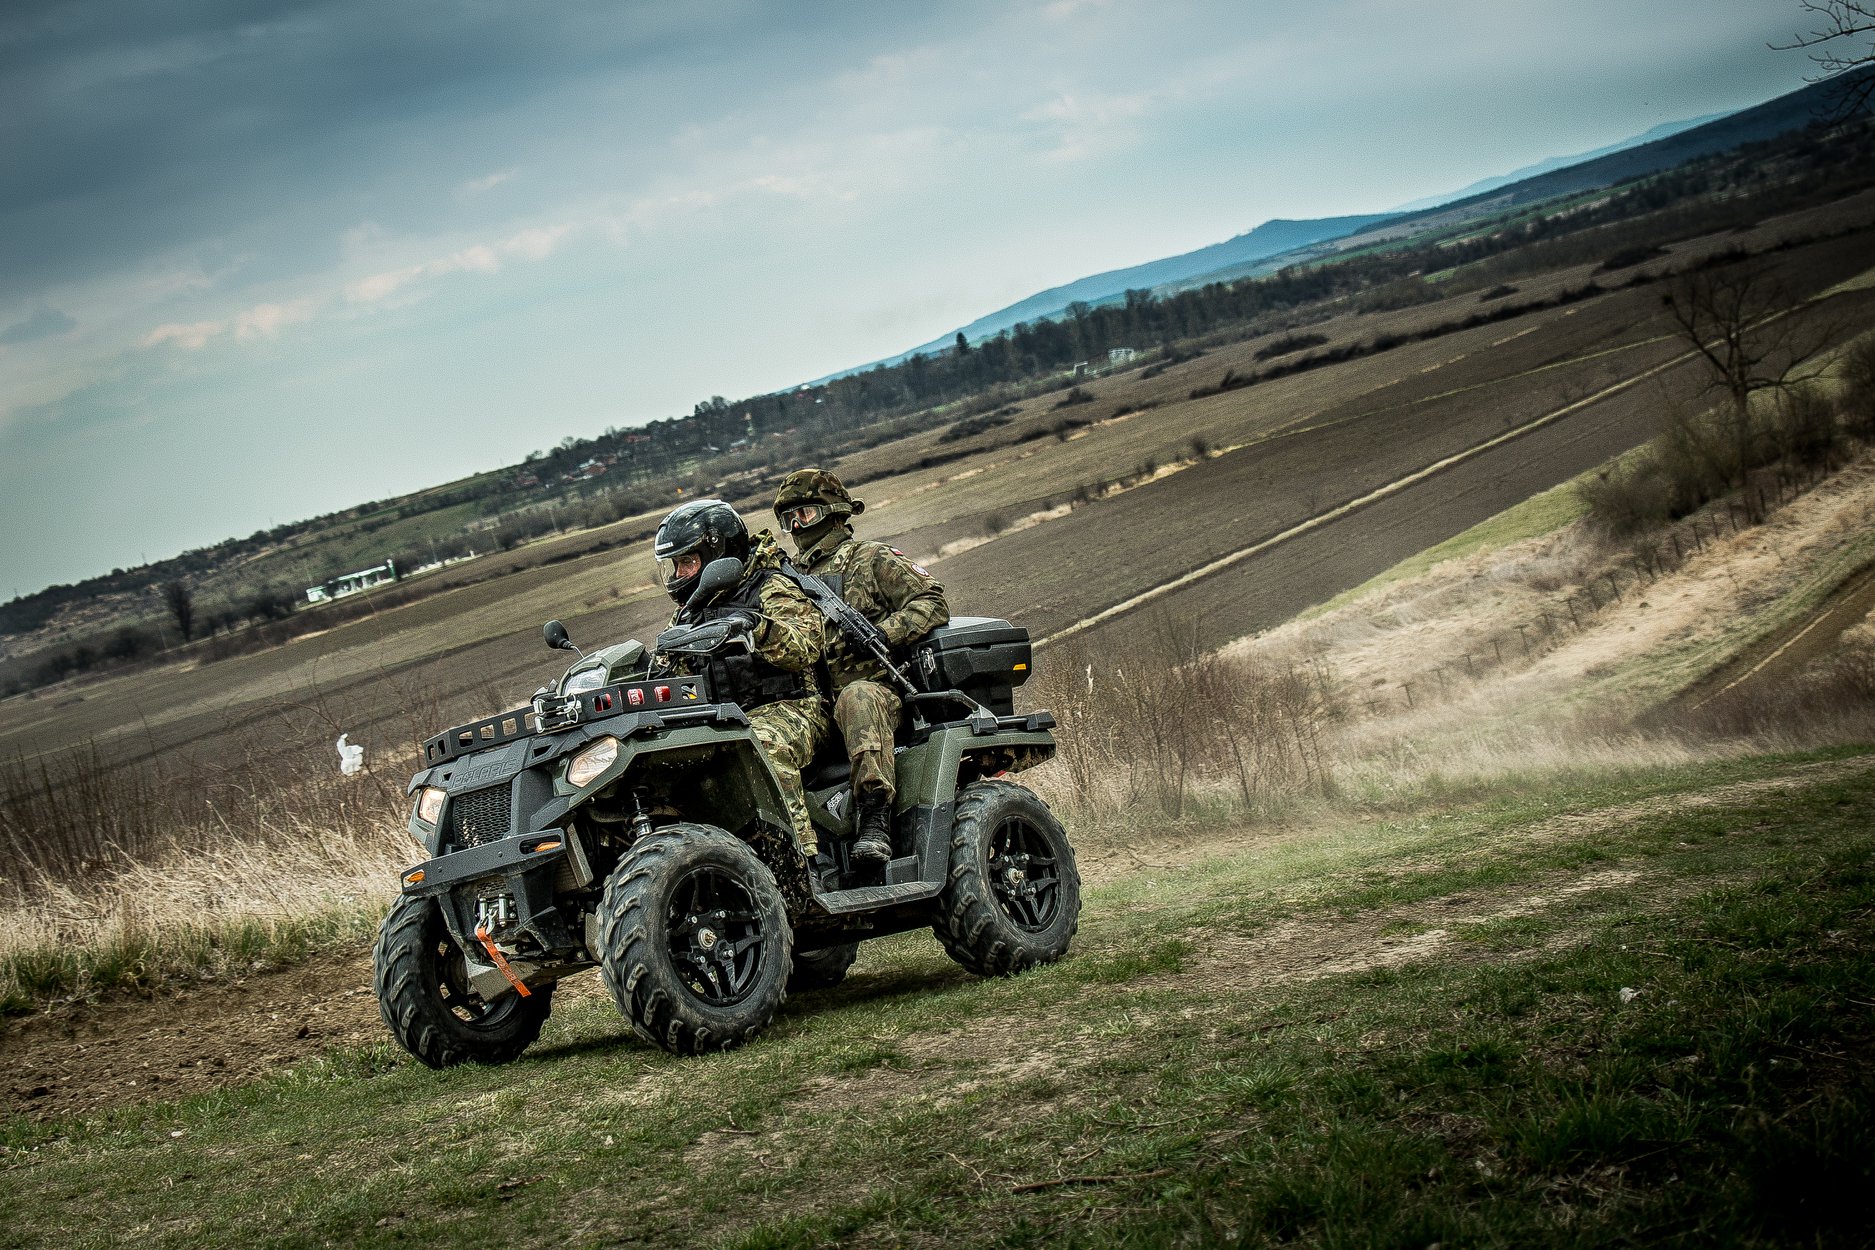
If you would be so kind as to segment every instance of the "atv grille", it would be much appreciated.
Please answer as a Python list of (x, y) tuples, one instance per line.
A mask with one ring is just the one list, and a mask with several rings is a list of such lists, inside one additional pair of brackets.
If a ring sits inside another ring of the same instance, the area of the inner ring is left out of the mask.
[(449, 808), (448, 840), (464, 847), (479, 846), (507, 836), (510, 831), (510, 787), (505, 783), (451, 797)]

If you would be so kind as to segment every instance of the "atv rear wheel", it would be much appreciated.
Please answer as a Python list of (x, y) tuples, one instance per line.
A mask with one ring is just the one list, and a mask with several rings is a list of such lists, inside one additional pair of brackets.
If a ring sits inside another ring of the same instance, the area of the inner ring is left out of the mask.
[(396, 902), (380, 926), (374, 954), (374, 985), (383, 1019), (398, 1043), (428, 1067), (443, 1068), (469, 1062), (492, 1064), (512, 1061), (537, 1039), (550, 1012), (554, 982), (534, 989), (528, 998), (509, 992), (488, 1003), (469, 984), (464, 956), (450, 934), (434, 899), (403, 897)]
[(848, 943), (807, 952), (795, 951), (786, 989), (792, 993), (835, 987), (843, 980), (856, 959), (859, 947), (857, 943)]
[(932, 929), (950, 957), (978, 975), (1010, 975), (1063, 957), (1078, 926), (1079, 880), (1071, 845), (1061, 825), (1044, 802), (1023, 786), (1003, 781), (977, 781), (964, 788), (957, 802), (951, 838), (948, 879)]
[(619, 1007), (639, 1035), (673, 1053), (692, 1054), (727, 1049), (747, 1041), (768, 1024), (784, 1000), (792, 950), (792, 932), (774, 875), (746, 844), (721, 829), (698, 824), (673, 824), (635, 842), (609, 878), (598, 911), (601, 971)]

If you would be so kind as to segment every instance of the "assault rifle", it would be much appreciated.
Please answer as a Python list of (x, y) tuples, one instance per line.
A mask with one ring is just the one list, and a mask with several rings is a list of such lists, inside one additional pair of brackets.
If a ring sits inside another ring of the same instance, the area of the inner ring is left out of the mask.
[(806, 594), (820, 612), (854, 645), (879, 662), (901, 693), (914, 700), (921, 696), (920, 690), (903, 668), (892, 658), (889, 640), (880, 628), (847, 603), (835, 589), (819, 578), (784, 561), (782, 572)]

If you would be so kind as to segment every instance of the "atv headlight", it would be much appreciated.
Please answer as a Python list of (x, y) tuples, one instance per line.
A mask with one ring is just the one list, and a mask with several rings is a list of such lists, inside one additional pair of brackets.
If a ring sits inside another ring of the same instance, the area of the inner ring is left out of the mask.
[(571, 674), (565, 683), (564, 694), (571, 695), (599, 689), (605, 684), (605, 669), (596, 667)]
[(419, 794), (416, 810), (417, 820), (434, 827), (438, 822), (446, 796), (445, 790), (435, 787), (425, 787)]
[(582, 788), (590, 783), (617, 761), (621, 743), (616, 737), (606, 736), (595, 740), (573, 756), (567, 768), (566, 779), (569, 784)]

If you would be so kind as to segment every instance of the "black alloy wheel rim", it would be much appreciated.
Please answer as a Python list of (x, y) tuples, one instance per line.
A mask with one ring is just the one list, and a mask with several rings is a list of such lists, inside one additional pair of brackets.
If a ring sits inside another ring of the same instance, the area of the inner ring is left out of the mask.
[(986, 846), (987, 875), (1001, 911), (1020, 929), (1030, 933), (1044, 932), (1053, 924), (1060, 907), (1060, 868), (1056, 850), (1044, 831), (1023, 817), (1011, 816), (998, 823)]
[(701, 866), (686, 873), (675, 885), (666, 917), (668, 948), (679, 978), (698, 999), (713, 1007), (731, 1007), (748, 998), (760, 980), (769, 939), (752, 893), (735, 873), (716, 866)]
[(448, 1012), (465, 1025), (480, 1028), (497, 1026), (518, 1001), (518, 994), (504, 994), (492, 1005), (468, 983), (465, 958), (451, 940), (444, 938), (436, 942), (435, 954), (437, 995)]

